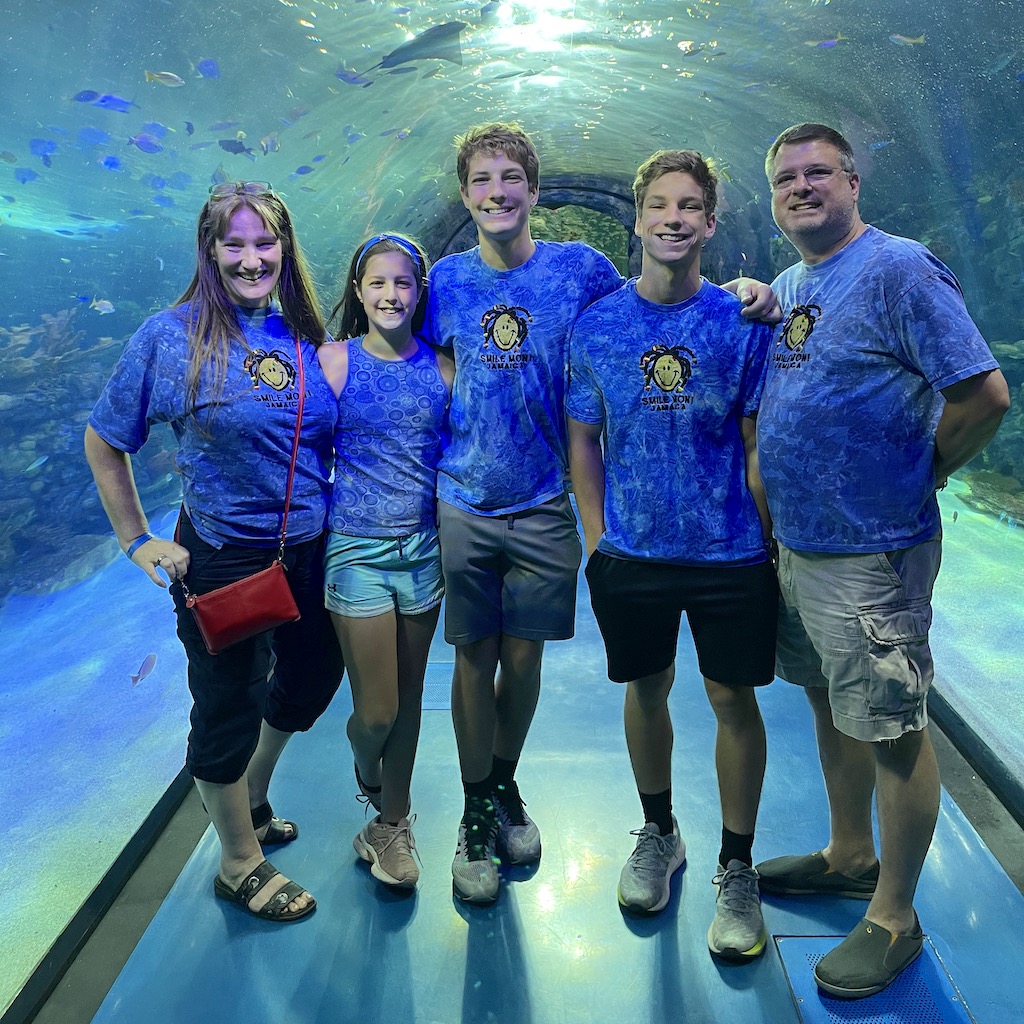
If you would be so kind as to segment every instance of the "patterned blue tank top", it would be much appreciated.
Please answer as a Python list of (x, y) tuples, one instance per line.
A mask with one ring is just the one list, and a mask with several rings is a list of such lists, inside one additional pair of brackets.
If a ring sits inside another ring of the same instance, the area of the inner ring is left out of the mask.
[(432, 349), (420, 340), (415, 354), (409, 360), (387, 361), (365, 351), (361, 337), (348, 341), (348, 377), (339, 399), (339, 415), (335, 438), (335, 470), (328, 524), (332, 531), (352, 536), (375, 538), (400, 537), (436, 526), (436, 481), (449, 394)]

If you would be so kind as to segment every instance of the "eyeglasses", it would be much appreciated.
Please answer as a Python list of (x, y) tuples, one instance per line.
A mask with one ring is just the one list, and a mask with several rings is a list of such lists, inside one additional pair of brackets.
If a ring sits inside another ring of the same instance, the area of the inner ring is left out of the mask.
[(273, 191), (271, 184), (267, 181), (256, 180), (258, 181), (230, 181), (214, 184), (209, 189), (209, 195), (214, 198), (220, 198), (238, 195), (249, 195), (262, 196), (271, 195)]
[(802, 172), (786, 171), (781, 173), (771, 180), (771, 189), (775, 192), (784, 192), (794, 188), (798, 175), (802, 174), (806, 182), (812, 186), (824, 186), (836, 173), (850, 173), (842, 169), (821, 165), (816, 165), (806, 168)]

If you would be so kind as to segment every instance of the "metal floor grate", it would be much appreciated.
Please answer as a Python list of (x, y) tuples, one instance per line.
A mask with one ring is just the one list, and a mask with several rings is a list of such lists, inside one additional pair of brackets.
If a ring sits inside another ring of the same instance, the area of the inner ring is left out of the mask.
[(842, 940), (842, 936), (776, 936), (775, 940), (802, 1024), (949, 1024), (976, 1024), (973, 1019), (927, 937), (922, 954), (895, 982), (882, 992), (868, 998), (853, 1000), (837, 999), (819, 990), (813, 979), (815, 965)]

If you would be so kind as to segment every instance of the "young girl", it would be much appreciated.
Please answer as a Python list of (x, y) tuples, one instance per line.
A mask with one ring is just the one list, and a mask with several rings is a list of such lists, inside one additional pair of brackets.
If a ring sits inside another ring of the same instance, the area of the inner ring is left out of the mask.
[(319, 352), (321, 366), (338, 399), (339, 419), (335, 437), (336, 460), (325, 562), (325, 599), (349, 668), (354, 708), (347, 730), (354, 754), (356, 778), (363, 798), (379, 812), (355, 837), (353, 847), (379, 880), (390, 886), (413, 887), (419, 876), (410, 816), (410, 784), (419, 733), (422, 691), (428, 651), (438, 617), (443, 590), (436, 522), (436, 471), (454, 370), (452, 358), (419, 340), (414, 332), (422, 324), (427, 283), (426, 256), (417, 244), (401, 236), (382, 233), (366, 241), (353, 257), (343, 296), (330, 315), (341, 341), (324, 345)]

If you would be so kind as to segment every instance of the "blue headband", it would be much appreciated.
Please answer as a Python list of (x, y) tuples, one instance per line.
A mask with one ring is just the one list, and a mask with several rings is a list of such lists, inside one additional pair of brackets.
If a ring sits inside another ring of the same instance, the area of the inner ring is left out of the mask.
[(418, 271), (422, 274), (423, 268), (421, 255), (413, 244), (404, 238), (386, 233), (382, 233), (374, 236), (363, 246), (356, 261), (356, 271), (357, 277), (359, 269), (368, 250), (374, 245), (384, 240), (388, 240), (397, 244), (411, 256)]

